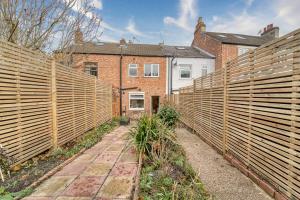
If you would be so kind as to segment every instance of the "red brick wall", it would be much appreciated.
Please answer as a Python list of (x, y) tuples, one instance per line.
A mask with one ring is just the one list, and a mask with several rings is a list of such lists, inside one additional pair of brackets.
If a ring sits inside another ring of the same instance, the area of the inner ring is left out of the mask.
[(215, 70), (216, 70), (222, 67), (222, 43), (211, 37), (205, 34), (201, 34), (201, 32), (197, 31), (194, 35), (194, 39), (192, 45), (200, 48), (210, 53), (215, 56), (216, 56), (215, 65)]
[(232, 59), (236, 58), (238, 55), (238, 47), (235, 45), (226, 44), (222, 44), (222, 66), (225, 66), (226, 62), (230, 61)]
[(120, 57), (116, 55), (107, 55), (87, 54), (76, 54), (78, 55), (73, 55), (73, 67), (79, 70), (83, 71), (84, 69), (84, 63), (87, 62), (97, 62), (98, 64), (98, 78), (107, 82), (113, 85), (113, 87), (119, 87), (119, 67)]
[(198, 31), (194, 33), (194, 39), (192, 45), (196, 46), (216, 56), (215, 67), (216, 70), (221, 68), (225, 66), (226, 62), (238, 56), (238, 49), (236, 45), (224, 44), (223, 44), (219, 41), (205, 34), (201, 34), (201, 33), (202, 32)]
[[(138, 87), (137, 89), (125, 90), (123, 93), (123, 98), (122, 102), (123, 106), (123, 111), (126, 110), (126, 114), (132, 117), (139, 115), (143, 112), (139, 111), (131, 111), (127, 108), (129, 108), (129, 98), (128, 93), (137, 91), (144, 92), (145, 96), (145, 112), (150, 113), (151, 107), (151, 96), (160, 96), (160, 103), (165, 99), (166, 89), (166, 58), (162, 57), (152, 57), (130, 56), (123, 56), (122, 67), (122, 83), (124, 88)], [(83, 55), (74, 55), (73, 62), (74, 67), (80, 70), (84, 70), (84, 62), (98, 62), (98, 75), (99, 79), (111, 83), (115, 87), (119, 88), (120, 60), (120, 56), (108, 55), (95, 55), (97, 54)], [(144, 64), (146, 63), (159, 64), (159, 77), (144, 77)], [(130, 63), (134, 64), (138, 64), (138, 77), (128, 77), (128, 66)], [(114, 104), (114, 113), (119, 114), (119, 102)], [(115, 98), (117, 102), (118, 100), (119, 96)]]

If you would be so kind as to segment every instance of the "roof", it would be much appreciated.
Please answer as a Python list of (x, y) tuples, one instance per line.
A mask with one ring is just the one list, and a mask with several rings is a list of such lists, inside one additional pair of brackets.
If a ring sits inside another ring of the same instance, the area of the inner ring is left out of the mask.
[(164, 56), (161, 48), (159, 45), (143, 44), (126, 44), (126, 47), (121, 48), (119, 43), (112, 43), (104, 42), (94, 43), (88, 42), (90, 43), (75, 44), (70, 47), (71, 50), (72, 48), (73, 53), (91, 54), (95, 54), (116, 55), (120, 55), (122, 49), (122, 54), (125, 55), (148, 56)]
[(222, 42), (222, 43), (229, 44), (243, 45), (252, 46), (259, 46), (269, 41), (269, 39), (265, 37), (248, 35), (239, 34), (231, 33), (212, 32), (205, 32), (205, 34), (206, 34)]
[(164, 45), (163, 48), (164, 55), (169, 57), (173, 56), (177, 57), (192, 58), (214, 58), (214, 56), (198, 48), (193, 47), (189, 46), (170, 46)]
[(143, 56), (169, 57), (173, 56), (191, 58), (213, 58), (215, 57), (201, 49), (188, 46), (171, 46), (165, 45), (143, 44), (133, 44), (127, 43), (125, 47), (121, 48), (119, 43), (110, 43), (106, 42), (94, 43), (88, 42), (89, 43), (75, 44), (69, 47), (67, 51), (71, 51), (76, 54), (91, 54), (114, 55), (120, 55), (122, 50), (122, 55)]

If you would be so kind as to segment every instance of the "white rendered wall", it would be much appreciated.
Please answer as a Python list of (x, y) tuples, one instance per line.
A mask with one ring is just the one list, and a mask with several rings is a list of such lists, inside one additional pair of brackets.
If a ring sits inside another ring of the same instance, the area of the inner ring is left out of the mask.
[[(172, 77), (172, 90), (177, 90), (182, 87), (192, 85), (193, 83), (193, 79), (197, 78), (202, 76), (202, 68), (206, 66), (207, 68), (207, 74), (214, 72), (215, 68), (215, 59), (199, 58), (175, 58), (173, 62)], [(188, 64), (192, 65), (192, 74), (190, 79), (182, 79), (180, 78), (179, 69), (180, 64)], [(177, 62), (177, 66), (173, 64)]]

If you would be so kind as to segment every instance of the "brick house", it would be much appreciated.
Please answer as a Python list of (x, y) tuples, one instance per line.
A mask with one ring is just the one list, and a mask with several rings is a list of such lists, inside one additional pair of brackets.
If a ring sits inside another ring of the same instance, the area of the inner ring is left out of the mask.
[[(72, 54), (72, 66), (80, 71), (84, 71), (89, 74), (97, 76), (99, 79), (112, 84), (115, 90), (115, 103), (114, 114), (119, 115), (121, 111), (120, 105), (122, 109), (122, 113), (132, 117), (138, 117), (142, 112), (152, 113), (156, 113), (160, 103), (166, 98), (166, 59), (161, 49), (161, 45), (139, 44), (125, 44), (119, 43), (84, 43), (76, 44)], [(122, 98), (120, 98), (120, 87), (122, 92)]]
[(199, 17), (194, 33), (194, 37), (192, 45), (200, 48), (210, 53), (216, 57), (216, 70), (220, 68), (225, 65), (225, 63), (234, 58), (242, 54), (267, 42), (279, 37), (279, 28), (275, 27), (271, 24), (264, 28), (260, 36), (245, 35), (232, 33), (208, 32), (206, 30), (206, 26), (201, 17)]
[(211, 55), (197, 48), (183, 46), (177, 47), (173, 46), (146, 44), (140, 44), (126, 43), (125, 40), (121, 40), (120, 43), (109, 43), (103, 42), (99, 43), (85, 42), (76, 38), (75, 44), (70, 47), (71, 55), (70, 63), (72, 67), (89, 74), (94, 75), (99, 79), (112, 84), (114, 89), (114, 99), (113, 110), (115, 117), (121, 113), (134, 118), (140, 116), (142, 112), (151, 113), (155, 113), (159, 110), (159, 105), (166, 99), (166, 95), (171, 93), (173, 88), (187, 85), (192, 83), (193, 78), (203, 75), (205, 69), (206, 74), (214, 71), (214, 56)]

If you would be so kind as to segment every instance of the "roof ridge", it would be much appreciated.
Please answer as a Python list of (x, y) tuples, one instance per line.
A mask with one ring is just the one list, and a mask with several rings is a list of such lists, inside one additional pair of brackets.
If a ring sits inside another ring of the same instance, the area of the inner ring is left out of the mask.
[(205, 33), (210, 33), (223, 34), (238, 35), (251, 37), (255, 37), (262, 38), (261, 36), (255, 35), (249, 35), (237, 33), (233, 33), (223, 32), (214, 32), (208, 31)]

